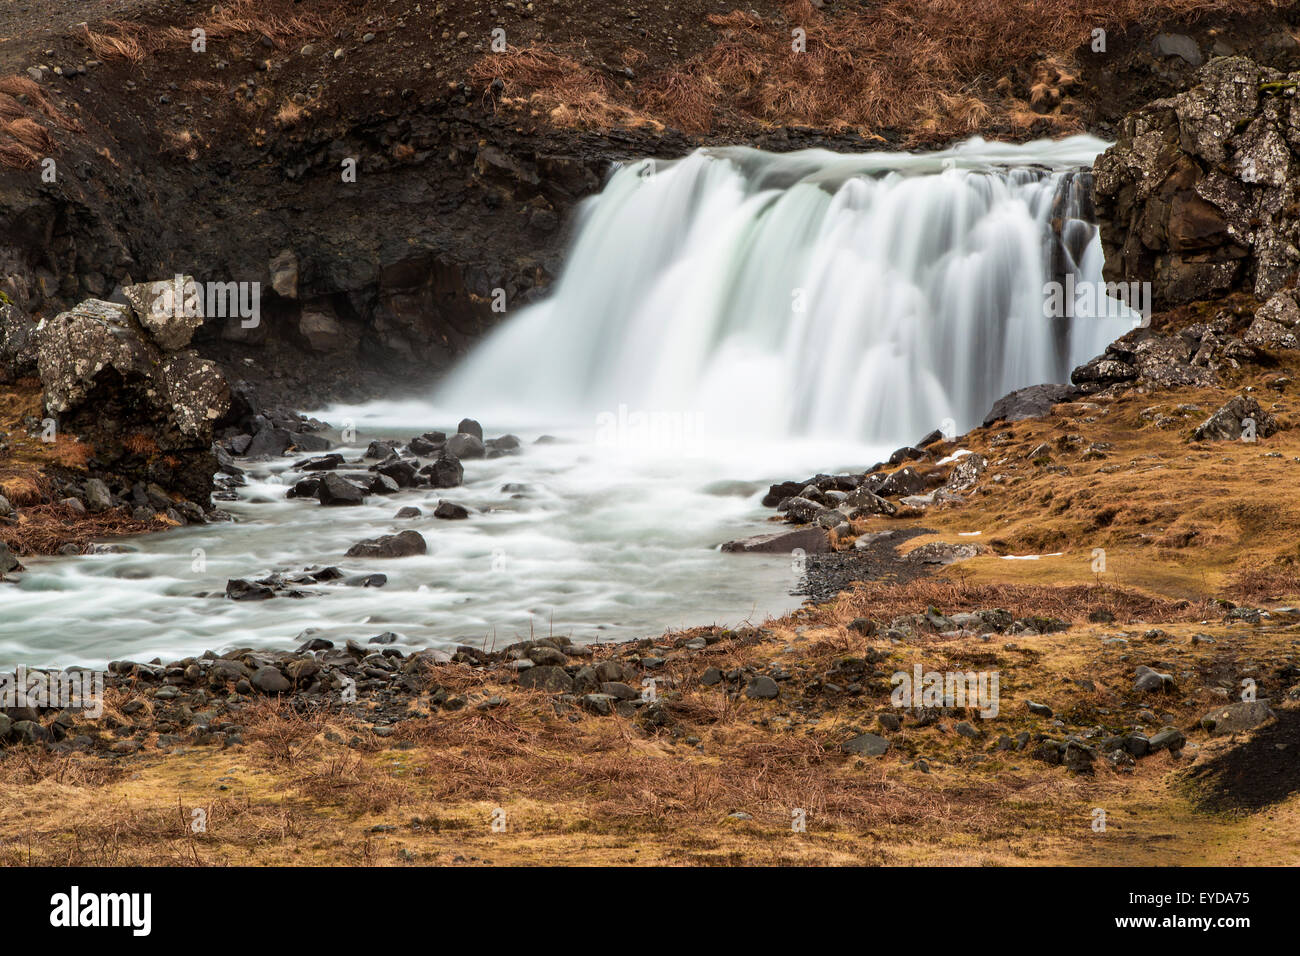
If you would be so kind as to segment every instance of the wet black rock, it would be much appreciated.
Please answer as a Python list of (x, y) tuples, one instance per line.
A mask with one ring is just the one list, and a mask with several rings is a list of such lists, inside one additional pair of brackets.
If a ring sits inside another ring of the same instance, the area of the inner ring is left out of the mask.
[(493, 458), (518, 452), (521, 447), (521, 442), (516, 436), (507, 434), (498, 438), (488, 440), (484, 443), (487, 450), (487, 457)]
[(1054, 405), (1062, 402), (1069, 401), (1078, 396), (1078, 390), (1068, 385), (1045, 384), (1032, 386), (1012, 391), (995, 402), (983, 421), (983, 426), (987, 427), (999, 421), (1013, 422), (1046, 416)]
[(322, 479), (317, 491), (317, 497), (322, 505), (333, 506), (351, 506), (363, 504), (365, 496), (365, 490), (354, 483), (337, 474), (328, 473)]
[(322, 483), (321, 476), (309, 476), (298, 480), (292, 485), (286, 493), (287, 498), (316, 498)]
[(459, 459), (471, 459), (482, 458), (486, 456), (486, 449), (482, 440), (476, 436), (464, 434), (457, 434), (449, 438), (445, 446), (445, 452)]
[[(401, 490), (398, 482), (385, 474), (375, 474), (367, 478), (365, 486), (370, 493), (384, 495), (395, 494)], [(354, 476), (353, 480), (361, 481)]]
[(348, 557), (382, 558), (394, 558), (426, 554), (428, 549), (425, 539), (416, 531), (409, 530), (390, 535), (385, 535), (359, 542), (351, 547), (346, 553)]
[(391, 458), (373, 466), (373, 470), (392, 479), (400, 487), (410, 487), (418, 483), (418, 462), (407, 459)]
[(460, 486), (463, 482), (464, 470), (458, 457), (448, 453), (444, 453), (434, 462), (421, 469), (420, 473), (427, 476), (431, 487), (436, 488), (448, 488)]
[(243, 601), (266, 600), (275, 597), (275, 592), (272, 587), (244, 579), (232, 579), (227, 582), (226, 589), (226, 597), (235, 601)]
[(345, 460), (341, 454), (331, 452), (331, 454), (303, 460), (295, 463), (293, 469), (303, 471), (317, 471), (334, 470), (340, 465), (344, 464)]
[(0, 574), (3, 574), (22, 570), (22, 565), (9, 549), (8, 545), (0, 540)]
[(789, 554), (796, 551), (807, 553), (822, 553), (832, 550), (826, 530), (818, 528), (806, 528), (766, 534), (728, 542), (721, 545), (720, 551), (732, 553), (780, 553)]
[(445, 444), (445, 439), (437, 441), (433, 441), (427, 436), (419, 436), (414, 438), (408, 443), (408, 447), (411, 453), (420, 456), (428, 456), (435, 455), (441, 452)]
[(440, 499), (433, 513), (434, 518), (453, 520), (465, 519), (469, 517), (470, 513), (467, 508), (459, 504), (444, 499)]

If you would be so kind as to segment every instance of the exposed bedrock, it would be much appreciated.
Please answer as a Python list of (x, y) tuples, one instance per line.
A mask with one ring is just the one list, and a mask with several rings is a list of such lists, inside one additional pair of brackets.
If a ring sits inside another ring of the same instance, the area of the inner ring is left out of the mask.
[(1241, 57), (1219, 57), (1200, 68), (1194, 87), (1176, 96), (1157, 100), (1128, 116), (1121, 124), (1117, 143), (1098, 160), (1094, 172), (1095, 196), (1106, 260), (1106, 279), (1115, 282), (1150, 281), (1156, 310), (1241, 290), (1265, 300), (1288, 284), (1300, 266), (1300, 107), (1296, 101), (1300, 72), (1285, 74)]

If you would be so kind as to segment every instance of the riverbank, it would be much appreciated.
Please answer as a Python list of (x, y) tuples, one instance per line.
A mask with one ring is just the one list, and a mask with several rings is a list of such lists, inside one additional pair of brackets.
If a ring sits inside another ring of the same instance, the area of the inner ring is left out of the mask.
[[(81, 748), (82, 726), (68, 727), (69, 754), (24, 746), (1, 762), (0, 828), (11, 836), (0, 849), (5, 864), (651, 864), (1286, 864), (1297, 851), (1294, 765), (1276, 755), (1295, 745), (1297, 705), (1274, 679), (1282, 637), (1296, 633), (1295, 614), (1276, 614), (1257, 625), (1238, 620), (1149, 622), (1186, 613), (1166, 611), (1102, 625), (1086, 623), (1088, 609), (1121, 608), (1131, 598), (1103, 587), (1076, 591), (1076, 620), (1059, 634), (918, 634), (897, 643), (846, 625), (862, 608), (853, 598), (739, 632), (699, 629), (628, 645), (573, 649), (547, 641), (483, 659), (466, 651), (457, 662), (397, 662), (416, 691), (395, 696), (365, 688), (354, 706), (316, 706), (300, 695), (272, 699), (255, 692), (195, 700), (192, 685), (144, 679), (146, 669), (113, 678), (107, 713), (93, 731), (112, 743)], [(999, 714), (991, 719), (954, 708), (894, 708), (890, 703), (891, 673), (997, 670), (1003, 678)], [(1029, 586), (986, 592), (951, 583), (938, 587), (873, 589), (870, 600), (918, 610), (943, 597), (950, 615), (993, 597), (1019, 607), (1051, 606), (1052, 589)], [(1277, 717), (1251, 735), (1211, 734), (1200, 721), (1223, 707), (1243, 661), (1250, 661)], [(1175, 674), (1176, 688), (1134, 689), (1139, 661)], [(516, 671), (521, 653), (556, 662)], [(247, 664), (229, 656), (210, 666), (236, 672)], [(569, 670), (582, 686), (547, 685)], [(653, 678), (655, 702), (639, 700)]]

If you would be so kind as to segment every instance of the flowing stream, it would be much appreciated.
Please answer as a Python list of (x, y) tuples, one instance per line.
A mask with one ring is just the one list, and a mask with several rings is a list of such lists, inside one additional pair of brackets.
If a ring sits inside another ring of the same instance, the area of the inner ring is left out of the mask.
[[(473, 416), (490, 437), (511, 431), (525, 441), (521, 455), (465, 462), (465, 487), (443, 491), (410, 490), (351, 508), (322, 508), (312, 500), (284, 499), (290, 459), (249, 463), (249, 484), (229, 507), (237, 523), (184, 528), (122, 542), (124, 553), (26, 560), (27, 572), (0, 586), (0, 665), (101, 665), (113, 658), (166, 659), (237, 646), (291, 648), (308, 628), (336, 640), (395, 633), (398, 647), (501, 646), (532, 635), (565, 634), (579, 641), (632, 638), (697, 624), (758, 622), (796, 606), (797, 563), (788, 556), (722, 554), (720, 542), (775, 529), (758, 503), (769, 481), (865, 467), (935, 428), (970, 428), (1006, 391), (1041, 382), (1058, 382), (1133, 325), (1134, 316), (1047, 318), (1043, 285), (1069, 274), (1082, 283), (1100, 282), (1101, 254), (1087, 199), (1087, 169), (1105, 144), (1087, 136), (1015, 147), (973, 140), (941, 153), (840, 155), (817, 150), (777, 156), (743, 148), (703, 149), (675, 162), (645, 161), (623, 166), (580, 211), (566, 267), (550, 298), (509, 317), (425, 402), (382, 402), (321, 410), (317, 416), (358, 430), (343, 454), (358, 458), (372, 437), (410, 437)], [(223, 598), (226, 580), (312, 565), (388, 575), (382, 589), (330, 582), (308, 597), (237, 603)], [(357, 540), (408, 528), (420, 530), (430, 545), (426, 557), (363, 561), (343, 556)], [(474, 509), (468, 521), (442, 521), (429, 516), (440, 496)], [(422, 507), (420, 519), (394, 519), (399, 506)]]

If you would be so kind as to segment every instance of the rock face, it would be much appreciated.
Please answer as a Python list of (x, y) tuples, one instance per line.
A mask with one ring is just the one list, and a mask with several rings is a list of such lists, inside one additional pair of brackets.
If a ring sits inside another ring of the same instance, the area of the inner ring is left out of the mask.
[(1153, 305), (1157, 310), (1242, 289), (1264, 299), (1279, 291), (1300, 264), (1300, 109), (1295, 100), (1300, 73), (1283, 74), (1241, 57), (1221, 57), (1210, 61), (1197, 73), (1198, 85), (1177, 96), (1155, 101), (1123, 120), (1116, 145), (1097, 160), (1093, 186), (1106, 262), (1105, 279), (1114, 282), (1152, 281)]
[(1074, 369), (1072, 377), (1078, 393), (1089, 394), (1126, 388), (1135, 384), (1159, 388), (1184, 386), (1209, 387), (1218, 384), (1218, 370), (1239, 367), (1242, 362), (1253, 362), (1256, 357), (1255, 349), (1229, 333), (1229, 321), (1221, 316), (1210, 323), (1197, 323), (1175, 332), (1161, 332), (1146, 328), (1135, 328), (1109, 345), (1105, 353)]
[(132, 287), (131, 293), (142, 303), (143, 314), (129, 306), (92, 298), (35, 326), (36, 367), (45, 392), (45, 409), (62, 433), (74, 435), (92, 446), (102, 469), (127, 481), (152, 482), (202, 504), (209, 501), (217, 463), (211, 451), (215, 425), (230, 409), (230, 390), (217, 367), (191, 350), (169, 347), (189, 340), (196, 323), (188, 308), (176, 309), (171, 318), (160, 315), (148, 290), (159, 284)]

